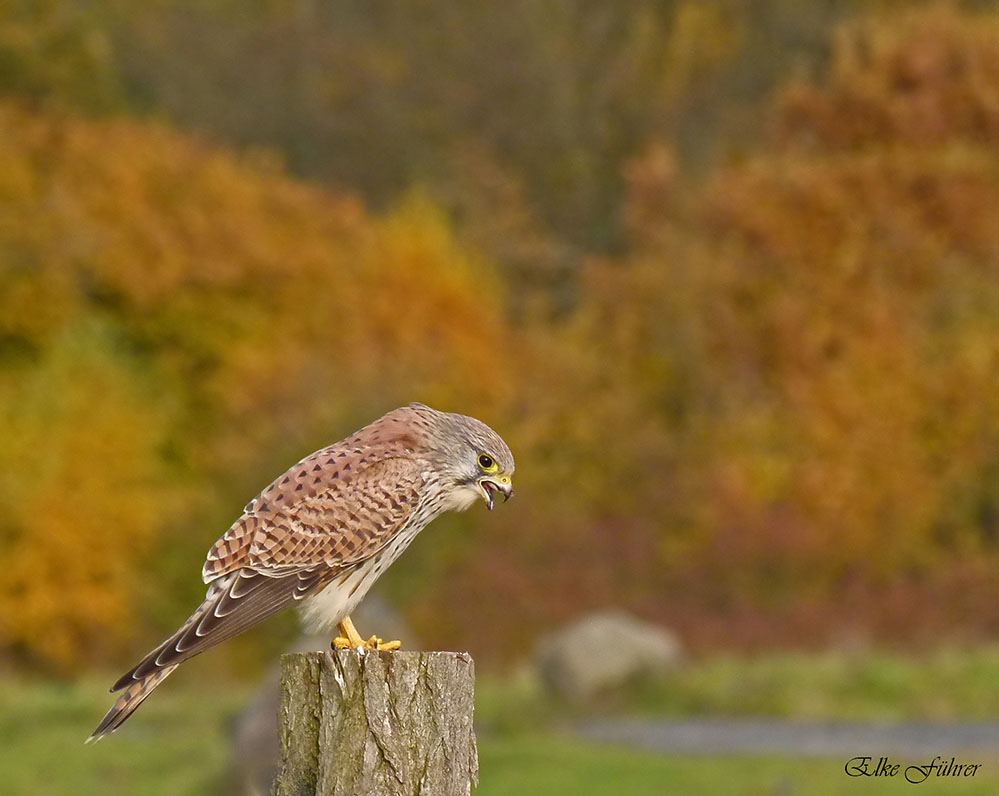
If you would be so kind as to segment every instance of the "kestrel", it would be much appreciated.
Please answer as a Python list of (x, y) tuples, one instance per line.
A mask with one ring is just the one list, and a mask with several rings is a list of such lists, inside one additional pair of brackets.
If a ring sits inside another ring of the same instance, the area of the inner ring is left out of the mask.
[(502, 438), (479, 420), (414, 403), (389, 413), (345, 439), (311, 454), (285, 472), (245, 506), (242, 514), (209, 552), (201, 575), (208, 586), (206, 598), (185, 623), (114, 684), (111, 692), (124, 691), (87, 741), (95, 741), (117, 729), (180, 663), (238, 634), (289, 605), (300, 605), (305, 623), (316, 633), (338, 626), (337, 648), (398, 649), (399, 641), (385, 643), (374, 635), (365, 642), (354, 627), (349, 615), (378, 578), (429, 522), (448, 510), (462, 511), (481, 498), (492, 510), (494, 495), (511, 496), (514, 458)]

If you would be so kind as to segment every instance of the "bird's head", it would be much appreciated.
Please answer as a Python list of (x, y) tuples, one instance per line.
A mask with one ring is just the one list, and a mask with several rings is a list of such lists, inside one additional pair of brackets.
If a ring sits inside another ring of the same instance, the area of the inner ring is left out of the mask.
[(513, 493), (514, 458), (508, 446), (498, 434), (479, 420), (459, 414), (441, 412), (417, 404), (411, 406), (418, 411), (431, 413), (435, 432), (439, 471), (446, 486), (451, 492), (451, 509), (464, 510), (481, 498), (491, 511), (495, 496), (502, 495), (505, 502)]

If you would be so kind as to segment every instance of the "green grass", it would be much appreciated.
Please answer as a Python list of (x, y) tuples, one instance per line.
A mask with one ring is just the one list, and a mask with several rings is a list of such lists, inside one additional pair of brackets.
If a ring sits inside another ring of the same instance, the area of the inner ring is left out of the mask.
[(244, 704), (247, 688), (206, 688), (177, 683), (183, 687), (170, 689), (168, 684), (142, 707), (140, 714), (113, 737), (88, 746), (83, 743), (111, 702), (105, 679), (73, 683), (57, 683), (8, 679), (0, 680), (0, 792), (10, 796), (98, 794), (140, 796), (165, 796), (169, 794), (218, 794), (228, 754), (227, 725), (236, 710)]
[[(543, 796), (547, 794), (570, 794), (574, 796), (771, 796), (842, 796), (908, 794), (918, 793), (922, 796), (995, 796), (999, 791), (996, 760), (973, 778), (942, 781), (928, 780), (917, 787), (899, 777), (878, 781), (848, 777), (843, 770), (845, 761), (772, 758), (735, 758), (658, 756), (621, 749), (595, 746), (546, 735), (480, 741), (480, 786), (475, 796)], [(923, 764), (922, 760), (905, 763)]]
[[(0, 791), (7, 796), (64, 796), (98, 793), (108, 796), (216, 796), (223, 791), (230, 723), (253, 687), (183, 671), (166, 683), (120, 732), (96, 745), (82, 744), (112, 700), (105, 688), (112, 678), (91, 676), (74, 684), (0, 676)], [(535, 794), (611, 795), (728, 794), (763, 795), (913, 793), (908, 783), (847, 778), (838, 760), (667, 756), (584, 743), (567, 737), (559, 729), (578, 712), (558, 707), (542, 698), (535, 680), (525, 675), (505, 679), (479, 678), (476, 720), (480, 735), (481, 796), (531, 796)], [(820, 719), (995, 719), (999, 714), (999, 647), (943, 651), (919, 659), (883, 654), (862, 657), (843, 655), (776, 655), (753, 659), (717, 658), (692, 663), (661, 686), (647, 686), (625, 698), (608, 701), (600, 710), (638, 709), (648, 714), (673, 716), (762, 715)], [(999, 794), (999, 759), (975, 760), (986, 765), (975, 779), (923, 783), (916, 789), (921, 794)]]
[(965, 649), (946, 648), (918, 657), (894, 653), (851, 654), (836, 651), (817, 654), (784, 653), (750, 657), (718, 656), (690, 662), (661, 681), (639, 684), (625, 694), (606, 697), (587, 709), (561, 705), (546, 699), (538, 682), (526, 672), (499, 680), (481, 676), (477, 683), (477, 718), (483, 725), (507, 732), (545, 725), (554, 726), (582, 714), (634, 713), (662, 717), (709, 717), (758, 716), (804, 720), (903, 721), (996, 720), (999, 715), (999, 645)]
[(670, 715), (753, 715), (802, 719), (871, 720), (995, 720), (999, 715), (999, 645), (968, 649), (946, 648), (918, 657), (887, 653), (871, 654), (851, 654), (836, 652), (817, 654), (780, 654), (754, 658), (716, 657), (689, 666), (659, 685), (645, 687), (634, 705), (646, 712)]

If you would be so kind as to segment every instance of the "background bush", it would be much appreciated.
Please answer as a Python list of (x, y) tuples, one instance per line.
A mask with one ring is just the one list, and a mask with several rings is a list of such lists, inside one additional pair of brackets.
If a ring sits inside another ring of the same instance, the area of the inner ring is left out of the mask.
[(857, 634), (888, 640), (985, 636), (999, 627), (999, 396), (999, 17), (984, 4), (796, 3), (683, 2), (467, 4), (188, 3), (8, 5), (0, 13), (0, 547), (0, 648), (7, 659), (63, 671), (147, 647), (197, 603), (202, 554), (274, 472), (395, 406), (413, 399), (480, 416), (503, 432), (518, 456), (518, 497), (501, 512), (448, 519), (421, 539), (385, 584), (427, 641), (497, 661), (527, 650), (534, 634), (587, 608), (612, 603), (678, 627), (695, 648), (818, 644)]

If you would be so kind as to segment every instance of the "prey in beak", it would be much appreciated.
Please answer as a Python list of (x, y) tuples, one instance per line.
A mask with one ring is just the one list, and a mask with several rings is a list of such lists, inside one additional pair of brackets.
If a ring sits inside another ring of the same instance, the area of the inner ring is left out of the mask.
[(505, 502), (512, 496), (513, 492), (512, 482), (509, 476), (487, 476), (479, 479), (477, 483), (481, 491), (488, 508), (491, 512), (494, 506), (494, 496), (497, 492), (502, 494)]

